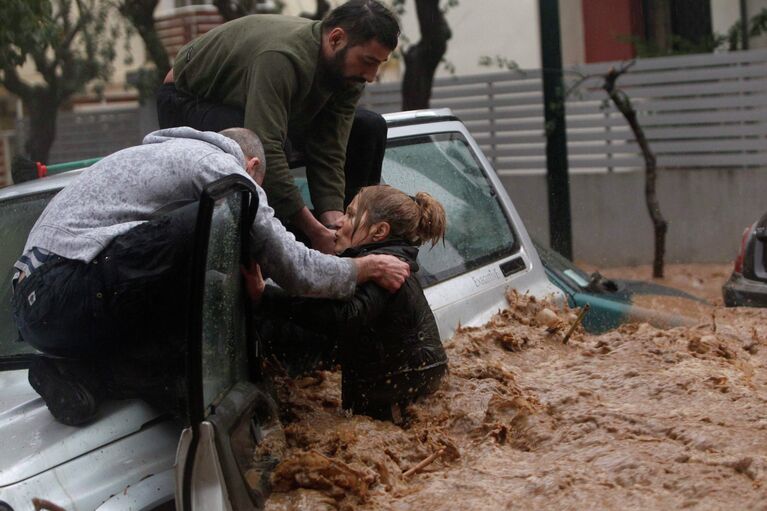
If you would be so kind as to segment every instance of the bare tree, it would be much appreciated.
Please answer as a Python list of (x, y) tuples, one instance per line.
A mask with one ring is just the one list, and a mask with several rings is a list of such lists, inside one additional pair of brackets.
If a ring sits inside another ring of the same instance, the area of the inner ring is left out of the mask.
[(653, 278), (662, 278), (664, 273), (665, 241), (668, 225), (661, 212), (656, 192), (656, 182), (657, 178), (656, 165), (656, 158), (650, 147), (643, 130), (637, 119), (637, 114), (627, 94), (615, 85), (617, 80), (633, 66), (636, 61), (632, 61), (617, 69), (612, 67), (604, 77), (603, 87), (612, 102), (624, 117), (629, 125), (640, 148), (645, 162), (645, 199), (647, 208), (653, 224), (654, 232)]
[[(581, 87), (584, 82), (597, 78), (602, 81), (601, 88), (606, 92), (608, 97), (627, 122), (641, 151), (645, 165), (645, 202), (653, 225), (654, 237), (653, 278), (663, 278), (664, 272), (665, 242), (668, 226), (667, 222), (661, 213), (656, 191), (657, 173), (657, 163), (656, 158), (650, 147), (649, 143), (639, 122), (637, 114), (628, 95), (617, 86), (617, 80), (637, 62), (633, 60), (623, 64), (619, 68), (611, 67), (605, 75), (585, 75), (576, 73), (579, 78), (569, 87), (565, 94), (565, 98), (569, 97)], [(558, 107), (564, 108), (564, 104)]]
[[(656, 191), (657, 173), (657, 165), (656, 158), (650, 147), (649, 143), (639, 122), (637, 114), (628, 95), (617, 86), (617, 80), (637, 62), (633, 60), (622, 65), (618, 68), (611, 67), (606, 74), (583, 74), (578, 72), (568, 71), (577, 77), (564, 93), (563, 98), (569, 98), (578, 92), (585, 82), (597, 79), (602, 81), (601, 87), (607, 94), (608, 100), (612, 102), (627, 122), (641, 151), (645, 164), (645, 201), (654, 229), (653, 278), (663, 278), (664, 271), (665, 241), (668, 228), (668, 224), (661, 213)], [(501, 56), (490, 57), (483, 55), (480, 59), (480, 65), (501, 67), (525, 77), (525, 73), (516, 62)], [(561, 104), (553, 105), (553, 108), (565, 109), (564, 100)], [(552, 127), (546, 126), (547, 131)]]

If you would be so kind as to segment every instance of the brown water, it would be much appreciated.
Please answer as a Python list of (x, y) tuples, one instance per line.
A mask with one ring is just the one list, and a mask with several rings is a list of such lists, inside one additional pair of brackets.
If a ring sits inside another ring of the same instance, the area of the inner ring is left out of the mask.
[[(509, 307), (481, 328), (463, 328), (446, 344), (451, 372), (440, 391), (410, 409), (411, 421), (403, 427), (358, 416), (349, 417), (340, 412), (340, 377), (336, 372), (319, 372), (301, 379), (278, 381), (289, 449), (272, 476), (274, 491), (266, 507), (270, 510), (360, 509), (410, 510), (540, 508), (569, 509), (767, 509), (767, 310), (746, 309), (702, 311), (699, 326), (661, 330), (645, 324), (627, 325), (598, 337), (577, 330), (566, 346), (562, 342), (564, 328), (573, 320), (573, 311), (557, 310), (550, 305), (512, 294)], [(429, 458), (435, 460), (410, 476), (407, 472)]]

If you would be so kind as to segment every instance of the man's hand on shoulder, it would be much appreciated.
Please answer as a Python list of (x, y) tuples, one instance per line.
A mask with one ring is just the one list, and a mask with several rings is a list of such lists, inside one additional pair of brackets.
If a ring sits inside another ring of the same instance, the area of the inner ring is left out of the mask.
[(410, 274), (410, 265), (398, 258), (390, 255), (377, 254), (373, 254), (359, 258), (353, 260), (357, 266), (357, 283), (363, 283), (371, 280), (380, 286), (392, 293), (398, 291)]

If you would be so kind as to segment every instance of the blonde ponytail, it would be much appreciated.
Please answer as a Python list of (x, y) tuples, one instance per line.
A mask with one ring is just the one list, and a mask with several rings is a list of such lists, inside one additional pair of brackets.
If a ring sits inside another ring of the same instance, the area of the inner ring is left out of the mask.
[(357, 213), (354, 227), (355, 231), (364, 219), (365, 225), (371, 225), (384, 221), (390, 225), (390, 236), (402, 239), (413, 245), (418, 246), (429, 240), (433, 247), (439, 240), (444, 238), (446, 226), (446, 215), (443, 207), (437, 200), (427, 193), (421, 191), (412, 197), (399, 190), (388, 185), (378, 185), (362, 188), (356, 197), (357, 205)]
[(415, 195), (414, 199), (420, 210), (420, 216), (416, 230), (416, 234), (421, 243), (430, 241), (433, 247), (444, 237), (446, 225), (446, 216), (443, 206), (429, 194), (425, 192), (419, 192)]

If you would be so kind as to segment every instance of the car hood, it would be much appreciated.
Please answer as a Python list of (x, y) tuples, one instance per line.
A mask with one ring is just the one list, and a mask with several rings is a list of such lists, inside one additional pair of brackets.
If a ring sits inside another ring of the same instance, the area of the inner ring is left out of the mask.
[(76, 427), (67, 426), (55, 421), (42, 400), (27, 382), (27, 370), (15, 370), (0, 373), (0, 442), (2, 453), (0, 457), (0, 487), (16, 483), (46, 471), (93, 450), (140, 430), (144, 424), (162, 414), (140, 400), (111, 401), (103, 404), (96, 419), (87, 425)]
[(706, 304), (706, 300), (681, 290), (652, 282), (633, 280), (628, 280), (614, 279), (620, 287), (624, 289), (631, 295), (653, 295), (675, 297), (687, 299), (696, 302)]

